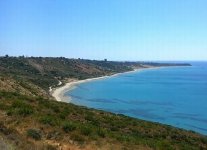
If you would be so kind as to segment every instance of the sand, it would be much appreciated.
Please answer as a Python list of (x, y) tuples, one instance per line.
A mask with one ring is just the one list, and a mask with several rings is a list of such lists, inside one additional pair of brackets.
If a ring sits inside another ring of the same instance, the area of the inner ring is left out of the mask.
[[(148, 67), (150, 68), (145, 68), (135, 69), (132, 71), (130, 71), (122, 73), (118, 73), (111, 75), (103, 76), (101, 77), (91, 78), (83, 80), (79, 80), (73, 79), (69, 80), (69, 82), (62, 86), (57, 88), (53, 89), (51, 93), (54, 98), (58, 101), (65, 101), (70, 102), (71, 100), (72, 99), (68, 96), (64, 96), (64, 93), (67, 91), (69, 91), (75, 88), (76, 86), (77, 85), (83, 83), (92, 81), (97, 80), (99, 80), (111, 77), (116, 76), (120, 74), (124, 74), (134, 72), (141, 71), (147, 69), (153, 69), (164, 68), (162, 67)], [(62, 85), (62, 82), (61, 83)]]

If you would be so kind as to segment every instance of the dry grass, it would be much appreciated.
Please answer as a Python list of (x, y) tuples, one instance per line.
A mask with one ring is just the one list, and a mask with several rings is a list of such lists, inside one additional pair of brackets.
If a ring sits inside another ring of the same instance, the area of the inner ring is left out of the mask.
[(1, 133), (3, 127), (3, 131), (4, 136), (14, 137), (18, 141), (23, 141), (16, 147), (21, 147), (21, 149), (27, 149), (22, 145), (32, 145), (41, 149), (47, 148), (52, 149), (65, 149), (69, 148), (76, 149), (127, 149), (131, 150), (136, 149), (202, 149), (207, 149), (207, 137), (188, 131), (183, 130), (168, 126), (135, 119), (121, 115), (116, 115), (114, 114), (87, 108), (65, 103), (53, 101), (41, 98), (33, 98), (26, 96), (20, 95), (16, 93), (0, 92), (0, 107)]

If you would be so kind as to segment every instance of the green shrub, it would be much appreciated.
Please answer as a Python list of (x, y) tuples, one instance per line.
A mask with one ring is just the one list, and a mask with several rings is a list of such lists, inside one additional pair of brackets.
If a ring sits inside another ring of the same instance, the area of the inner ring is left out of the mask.
[(70, 111), (69, 110), (65, 108), (64, 110), (60, 112), (59, 117), (62, 119), (64, 119), (69, 115)]
[(9, 114), (11, 115), (15, 113), (15, 112), (20, 115), (25, 116), (32, 114), (34, 111), (32, 107), (24, 102), (20, 100), (17, 100), (13, 102), (12, 105), (11, 110), (10, 108), (10, 113)]
[(92, 131), (91, 127), (87, 126), (81, 126), (80, 128), (81, 134), (86, 135), (84, 136), (89, 136), (92, 132)]
[(30, 107), (24, 107), (26, 108), (21, 108), (18, 110), (18, 114), (21, 115), (25, 116), (29, 115), (33, 113), (33, 109)]
[(100, 127), (100, 122), (96, 119), (98, 118), (95, 118), (93, 113), (89, 113), (85, 116), (85, 120), (89, 121), (90, 123), (98, 127), (99, 125)]
[(65, 122), (63, 125), (62, 129), (67, 133), (76, 129), (76, 125), (70, 122)]
[(55, 118), (51, 116), (44, 116), (40, 118), (40, 121), (41, 123), (53, 126), (56, 124), (56, 118)]
[(100, 137), (104, 138), (106, 135), (106, 131), (103, 129), (99, 128), (97, 131), (97, 133)]
[(7, 112), (8, 117), (9, 116), (12, 116), (14, 114), (14, 110), (13, 109), (9, 109)]
[(93, 116), (95, 116), (91, 113), (87, 113), (86, 117), (85, 115), (85, 120), (92, 121), (94, 120)]
[(156, 149), (163, 150), (173, 150), (173, 146), (172, 148), (171, 143), (169, 143), (169, 142), (165, 140), (160, 140), (162, 141), (158, 141), (156, 144)]
[(35, 129), (31, 129), (27, 130), (27, 136), (32, 138), (36, 140), (40, 140), (41, 139), (41, 135), (39, 131)]
[(12, 107), (15, 108), (21, 108), (26, 106), (26, 102), (25, 104), (22, 100), (16, 100), (12, 103)]
[(123, 134), (116, 134), (116, 138), (118, 141), (125, 142), (130, 142), (131, 141), (132, 142), (133, 141), (133, 137), (129, 136), (131, 135)]
[(60, 110), (59, 106), (54, 103), (51, 103), (51, 104), (46, 107), (48, 107), (52, 109), (55, 113), (59, 113), (60, 111)]

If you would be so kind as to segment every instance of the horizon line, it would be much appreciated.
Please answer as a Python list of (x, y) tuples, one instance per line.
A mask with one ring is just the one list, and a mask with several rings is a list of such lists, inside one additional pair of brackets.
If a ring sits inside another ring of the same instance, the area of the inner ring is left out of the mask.
[(191, 61), (200, 62), (207, 61), (207, 60), (195, 60), (197, 59), (187, 60), (188, 59), (180, 60), (181, 59), (177, 60), (170, 60), (172, 59), (166, 60), (168, 59), (159, 60), (153, 59), (155, 60), (145, 60), (147, 59), (139, 60), (127, 60), (111, 59), (111, 60), (107, 58), (99, 59), (83, 58), (77, 57), (73, 57), (57, 56), (36, 56), (20, 55), (10, 55), (6, 54), (4, 55), (0, 55), (0, 57), (21, 57), (30, 58), (34, 57), (36, 58), (40, 57), (45, 58), (60, 58), (75, 59), (89, 60), (104, 61), (104, 60), (111, 61), (123, 61), (128, 62), (126, 61), (133, 62), (140, 61), (144, 61), (151, 62), (149, 61), (164, 62), (168, 62), (166, 61), (170, 62), (177, 61), (177, 62), (182, 61)]

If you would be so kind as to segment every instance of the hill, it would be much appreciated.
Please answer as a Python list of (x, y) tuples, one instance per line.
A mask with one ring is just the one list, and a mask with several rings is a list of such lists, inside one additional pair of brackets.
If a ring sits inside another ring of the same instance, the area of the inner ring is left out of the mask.
[(136, 68), (154, 67), (167, 66), (176, 66), (191, 65), (189, 64), (171, 64), (165, 63), (139, 62), (126, 62), (102, 61), (93, 60), (75, 59), (69, 59), (62, 57), (57, 58), (45, 57), (10, 57), (6, 56), (4, 57), (0, 57), (0, 84), (1, 90), (5, 90), (9, 91), (18, 92), (28, 95), (50, 97), (48, 91), (50, 86), (56, 86), (59, 80), (63, 81), (68, 78), (84, 79), (106, 75), (109, 75), (122, 72), (130, 71)]
[(51, 150), (56, 149), (60, 150), (73, 149), (107, 149), (126, 149), (130, 150), (145, 149), (187, 149), (207, 149), (207, 137), (194, 132), (176, 128), (171, 126), (136, 119), (119, 114), (115, 114), (107, 112), (74, 105), (62, 102), (58, 102), (53, 99), (48, 91), (50, 86), (56, 86), (59, 80), (64, 81), (69, 78), (83, 79), (133, 70), (135, 68), (169, 66), (189, 66), (190, 64), (165, 64), (146, 62), (121, 62), (86, 60), (80, 59), (29, 57), (30, 58), (18, 57), (1, 57), (0, 60), (0, 148), (9, 149), (32, 150), (38, 149)]

